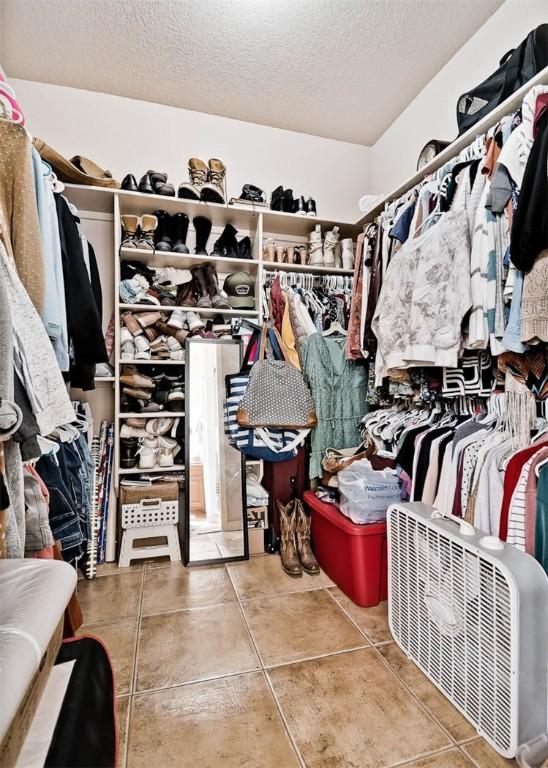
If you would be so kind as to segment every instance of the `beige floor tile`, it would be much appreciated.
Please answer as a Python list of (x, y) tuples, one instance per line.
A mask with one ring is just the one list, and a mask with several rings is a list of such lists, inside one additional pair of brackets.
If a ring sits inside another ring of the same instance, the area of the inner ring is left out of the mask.
[(236, 601), (236, 596), (230, 579), (224, 565), (200, 568), (185, 567), (180, 563), (175, 563), (161, 568), (147, 569), (144, 582), (142, 611), (143, 615), (167, 611)]
[(164, 768), (297, 768), (298, 763), (262, 673), (252, 673), (138, 696), (134, 698), (129, 741), (129, 768), (148, 768), (152, 765)]
[(90, 624), (100, 622), (114, 621), (120, 619), (138, 616), (141, 588), (142, 574), (140, 570), (134, 573), (126, 573), (118, 575), (107, 575), (95, 580), (79, 582), (77, 594), (82, 610), (85, 623)]
[(427, 708), (431, 713), (448, 731), (455, 741), (460, 742), (473, 737), (476, 733), (474, 728), (440, 691), (436, 688), (413, 662), (407, 658), (395, 643), (379, 646), (378, 650), (388, 662), (391, 667)]
[(128, 730), (129, 712), (130, 696), (123, 696), (116, 699), (116, 704), (117, 708), (116, 712), (117, 716), (118, 738), (118, 759), (117, 768), (125, 768), (126, 762), (126, 753)]
[(518, 765), (516, 761), (506, 759), (500, 756), (484, 739), (481, 738), (462, 746), (465, 751), (479, 768), (511, 768)]
[(348, 649), (364, 646), (367, 642), (323, 589), (275, 596), (269, 598), (244, 601), (242, 605), (252, 633), (264, 663), (267, 666), (295, 661)]
[(234, 603), (149, 616), (142, 619), (137, 660), (137, 691), (164, 687), (257, 669), (260, 665), (238, 606)]
[(120, 568), (117, 562), (104, 563), (98, 566), (97, 567), (97, 576), (101, 576), (113, 574), (120, 574), (139, 571), (143, 568), (144, 564), (143, 561), (135, 561), (129, 566)]
[(246, 561), (231, 564), (227, 566), (237, 592), (241, 599), (247, 599), (312, 589), (320, 587), (315, 577), (305, 574), (297, 578), (289, 576), (282, 570), (279, 556), (266, 554), (253, 557)]
[(369, 648), (273, 669), (268, 672), (290, 729), (308, 768), (381, 768), (428, 754), (450, 745), (449, 740), (431, 718), (417, 705), (415, 700), (383, 663), (374, 649)]
[(77, 635), (88, 634), (96, 635), (106, 647), (112, 662), (116, 687), (116, 696), (130, 693), (131, 689), (134, 667), (136, 637), (137, 633), (137, 619), (127, 619), (116, 622), (91, 625), (85, 625), (78, 631)]
[(376, 606), (365, 608), (358, 606), (354, 603), (338, 588), (334, 588), (329, 590), (335, 598), (353, 619), (367, 636), (372, 644), (388, 641), (393, 639), (388, 626), (388, 605), (386, 601), (380, 603)]
[(457, 749), (437, 753), (410, 763), (406, 763), (405, 768), (473, 768), (473, 764)]
[(322, 569), (320, 569), (320, 574), (315, 577), (320, 585), (323, 587), (335, 587), (336, 585)]

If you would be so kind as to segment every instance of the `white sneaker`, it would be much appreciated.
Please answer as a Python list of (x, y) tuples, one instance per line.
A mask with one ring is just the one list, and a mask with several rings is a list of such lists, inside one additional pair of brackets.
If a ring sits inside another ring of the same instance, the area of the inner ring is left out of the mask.
[(121, 347), (121, 360), (134, 360), (135, 358), (136, 351), (134, 342), (132, 340), (124, 343)]
[(158, 437), (145, 437), (143, 440), (139, 449), (139, 469), (153, 469), (156, 465), (156, 458), (158, 447)]
[(150, 359), (151, 355), (150, 346), (148, 339), (143, 335), (138, 336), (134, 337), (134, 343), (136, 351), (135, 359)]
[(162, 467), (170, 467), (174, 465), (174, 453), (178, 445), (177, 441), (173, 439), (162, 436), (158, 440), (158, 465)]
[(190, 332), (192, 332), (204, 327), (205, 327), (203, 322), (201, 319), (200, 315), (194, 312), (187, 312), (187, 320)]
[(148, 436), (148, 432), (144, 428), (138, 427), (130, 426), (126, 423), (121, 425), (120, 434), (120, 438), (128, 438), (133, 437), (144, 438)]
[(146, 426), (146, 433), (149, 435), (157, 436), (166, 434), (171, 428), (173, 424), (173, 418), (159, 417), (148, 420)]
[(186, 313), (180, 309), (176, 309), (171, 312), (170, 318), (167, 321), (167, 325), (180, 329), (184, 328), (186, 324)]

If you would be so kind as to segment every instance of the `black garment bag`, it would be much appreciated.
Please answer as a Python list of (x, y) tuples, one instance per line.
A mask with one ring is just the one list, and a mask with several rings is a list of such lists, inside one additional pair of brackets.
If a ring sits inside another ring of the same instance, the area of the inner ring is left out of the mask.
[(548, 65), (548, 24), (542, 24), (530, 33), (518, 47), (506, 53), (501, 60), (498, 69), (483, 82), (460, 97), (457, 104), (457, 120), (459, 132), (459, 136), (464, 133), (495, 108)]

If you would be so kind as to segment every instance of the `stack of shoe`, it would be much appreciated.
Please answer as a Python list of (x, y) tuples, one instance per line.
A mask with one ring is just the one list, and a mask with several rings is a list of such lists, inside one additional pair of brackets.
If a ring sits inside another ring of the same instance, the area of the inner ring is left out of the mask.
[(140, 413), (163, 411), (184, 411), (184, 371), (180, 369), (167, 372), (157, 372), (151, 376), (140, 371), (135, 365), (124, 365), (120, 379), (122, 387), (121, 394), (121, 412)]
[(134, 175), (130, 174), (126, 175), (123, 180), (121, 186), (123, 190), (128, 191), (139, 192), (147, 194), (155, 194), (167, 196), (175, 196), (175, 191), (173, 185), (167, 182), (167, 174), (149, 169), (142, 177), (138, 185)]
[[(179, 439), (181, 419), (159, 417), (150, 419), (140, 418), (128, 418), (122, 425), (120, 432), (120, 466), (125, 469), (134, 468), (138, 463), (139, 468), (144, 470), (158, 467), (171, 468), (175, 463), (184, 463), (183, 444)], [(170, 437), (168, 433), (177, 435), (177, 439)]]
[(125, 327), (121, 330), (121, 360), (139, 360), (164, 359), (184, 361), (184, 343), (189, 331), (181, 331), (169, 326), (173, 333), (165, 334), (162, 329), (169, 317), (166, 313), (156, 311), (133, 313), (128, 311), (122, 314), (122, 321)]
[(302, 196), (294, 198), (292, 189), (286, 189), (285, 191), (281, 185), (272, 192), (270, 204), (271, 210), (282, 211), (286, 213), (294, 213), (298, 215), (312, 217), (317, 215), (316, 202), (310, 196), (307, 200)]
[(225, 191), (225, 181), (226, 169), (222, 161), (212, 157), (207, 164), (202, 160), (198, 158), (190, 158), (188, 162), (189, 182), (185, 182), (180, 185), (178, 191), (178, 197), (184, 199), (199, 200), (211, 203), (224, 203), (226, 198)]

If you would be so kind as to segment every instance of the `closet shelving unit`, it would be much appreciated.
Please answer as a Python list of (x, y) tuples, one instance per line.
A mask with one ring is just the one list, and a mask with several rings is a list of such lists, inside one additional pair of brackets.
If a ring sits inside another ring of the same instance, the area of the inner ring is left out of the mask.
[[(120, 479), (127, 476), (182, 473), (186, 468), (181, 464), (166, 468), (160, 467), (144, 470), (139, 468), (125, 469), (119, 466), (119, 430), (125, 419), (134, 417), (147, 418), (165, 417), (184, 418), (184, 411), (173, 412), (165, 411), (142, 413), (122, 412), (120, 408), (120, 387), (119, 378), (122, 367), (127, 364), (135, 364), (143, 368), (153, 365), (163, 367), (184, 366), (184, 360), (122, 360), (120, 353), (121, 314), (125, 311), (137, 312), (152, 311), (156, 308), (150, 305), (123, 303), (119, 301), (120, 263), (126, 260), (139, 261), (153, 268), (168, 267), (188, 269), (195, 264), (213, 263), (218, 273), (221, 288), (226, 275), (238, 271), (244, 271), (255, 277), (255, 309), (218, 310), (213, 308), (181, 307), (182, 311), (191, 310), (206, 318), (215, 316), (248, 318), (259, 323), (263, 320), (261, 294), (264, 270), (299, 272), (321, 275), (352, 275), (353, 271), (328, 267), (271, 262), (263, 259), (263, 248), (266, 238), (271, 237), (279, 244), (289, 245), (306, 244), (311, 231), (320, 223), (323, 233), (337, 224), (341, 237), (356, 238), (363, 228), (357, 224), (296, 215), (243, 205), (212, 204), (158, 195), (151, 195), (114, 189), (67, 184), (65, 193), (85, 217), (112, 221), (114, 230), (112, 264), (106, 267), (112, 270), (114, 290), (113, 305), (115, 324), (114, 376), (96, 377), (96, 384), (101, 388), (94, 395), (94, 401), (106, 396), (110, 386), (114, 386), (114, 411), (111, 417), (115, 425), (115, 440), (113, 484), (117, 494)], [(191, 253), (181, 254), (134, 248), (121, 248), (121, 216), (126, 214), (141, 215), (153, 212), (164, 209), (171, 215), (182, 212), (189, 217), (187, 244)], [(193, 220), (197, 215), (211, 219), (212, 227), (208, 243), (209, 251), (227, 223), (238, 229), (238, 240), (248, 235), (252, 242), (252, 259), (228, 258), (213, 255), (203, 256), (194, 254), (195, 236)], [(164, 306), (161, 312), (171, 312), (175, 307)]]

